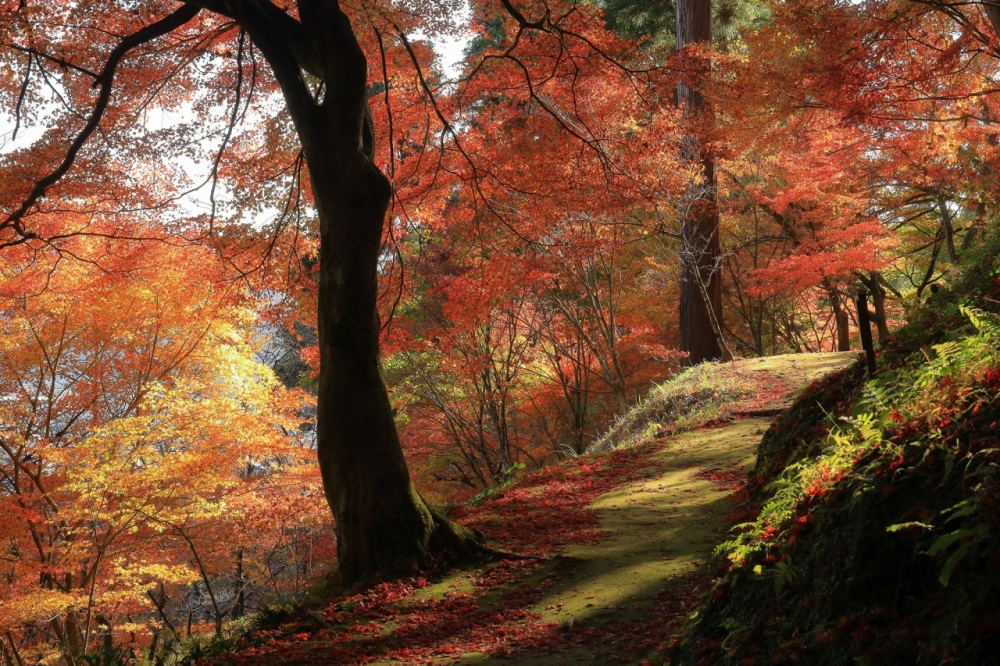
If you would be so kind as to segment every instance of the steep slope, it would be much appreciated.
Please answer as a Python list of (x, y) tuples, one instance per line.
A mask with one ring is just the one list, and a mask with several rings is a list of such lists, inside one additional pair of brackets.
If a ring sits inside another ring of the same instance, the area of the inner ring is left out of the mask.
[(806, 395), (764, 437), (752, 488), (761, 504), (759, 514), (720, 550), (728, 566), (671, 658), (674, 664), (992, 664), (1000, 647), (1000, 540), (1000, 266), (993, 246), (954, 287), (930, 297), (879, 360), (880, 376), (869, 383), (858, 373), (844, 375)]

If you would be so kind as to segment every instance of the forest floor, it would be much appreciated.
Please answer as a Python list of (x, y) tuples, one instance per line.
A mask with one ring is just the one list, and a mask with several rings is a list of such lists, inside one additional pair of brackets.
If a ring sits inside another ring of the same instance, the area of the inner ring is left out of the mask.
[(817, 379), (857, 361), (856, 353), (788, 355), (740, 361), (727, 366), (726, 374), (756, 388), (733, 399), (717, 417), (676, 434), (651, 425), (628, 448), (579, 457), (529, 475), (454, 517), (485, 532), (492, 546), (537, 557), (477, 565), (431, 580), (416, 578), (381, 585), (362, 594), (333, 600), (315, 611), (291, 617), (273, 627), (255, 632), (240, 652), (212, 662), (232, 664), (501, 664), (652, 663), (690, 613), (713, 574), (709, 563), (714, 547), (725, 539), (732, 525), (741, 521), (741, 493), (763, 433), (797, 393)]

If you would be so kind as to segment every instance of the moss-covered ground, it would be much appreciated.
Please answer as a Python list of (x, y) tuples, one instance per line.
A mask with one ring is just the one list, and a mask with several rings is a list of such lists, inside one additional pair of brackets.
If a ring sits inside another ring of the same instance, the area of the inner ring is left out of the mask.
[(479, 504), (456, 512), (455, 519), (483, 531), (493, 546), (533, 557), (471, 566), (433, 580), (417, 578), (377, 586), (365, 593), (331, 600), (309, 612), (294, 613), (250, 635), (239, 652), (215, 659), (217, 663), (345, 664), (362, 663), (562, 664), (661, 661), (662, 649), (693, 610), (708, 579), (713, 549), (727, 538), (762, 436), (775, 418), (813, 381), (856, 363), (856, 353), (783, 356), (698, 367), (653, 390), (649, 398), (616, 425), (617, 439), (606, 437), (598, 453), (582, 456), (528, 475)]
[(911, 313), (911, 321), (879, 355), (877, 377), (871, 381), (855, 370), (841, 373), (816, 386), (772, 426), (763, 441), (750, 488), (756, 508), (720, 549), (720, 573), (691, 621), (656, 658), (673, 664), (720, 665), (786, 664), (971, 665), (997, 663), (1000, 646), (1000, 393), (1000, 243), (996, 237), (950, 286), (931, 296)]
[(475, 564), (432, 580), (417, 578), (385, 584), (351, 597), (329, 599), (309, 612), (294, 612), (250, 635), (224, 663), (349, 664), (531, 664), (624, 663), (680, 666), (992, 664), (1000, 650), (1000, 329), (1000, 237), (992, 237), (969, 267), (950, 275), (953, 284), (912, 305), (908, 325), (879, 351), (877, 378), (868, 378), (853, 354), (778, 357), (694, 368), (653, 389), (637, 408), (614, 423), (589, 454), (534, 472), (452, 517), (486, 534), (493, 546), (529, 557)]

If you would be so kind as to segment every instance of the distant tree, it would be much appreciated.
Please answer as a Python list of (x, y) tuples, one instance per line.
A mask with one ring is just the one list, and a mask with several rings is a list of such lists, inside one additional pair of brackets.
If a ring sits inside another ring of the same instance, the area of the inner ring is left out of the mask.
[[(648, 39), (655, 46), (669, 51), (676, 49), (676, 0), (662, 0), (655, 2), (644, 0), (603, 0), (601, 4), (608, 27), (624, 37), (636, 40)], [(767, 3), (756, 0), (715, 0), (712, 4), (713, 42), (724, 52), (736, 47), (742, 31), (759, 26), (768, 17)]]
[[(689, 363), (696, 364), (705, 361), (732, 358), (723, 338), (721, 283), (720, 224), (715, 160), (693, 132), (686, 140), (685, 157), (696, 165), (696, 180), (681, 203), (681, 228), (680, 251), (681, 258), (680, 323), (681, 350), (689, 353)], [(707, 0), (679, 0), (677, 4), (676, 34), (678, 50), (686, 47), (711, 46), (712, 38), (711, 3)], [(694, 119), (693, 126), (703, 123), (711, 116), (711, 110), (706, 106), (703, 94), (688, 81), (682, 80), (678, 86), (678, 102), (685, 114)], [(696, 76), (706, 80), (711, 68), (711, 60), (702, 54), (688, 59)]]

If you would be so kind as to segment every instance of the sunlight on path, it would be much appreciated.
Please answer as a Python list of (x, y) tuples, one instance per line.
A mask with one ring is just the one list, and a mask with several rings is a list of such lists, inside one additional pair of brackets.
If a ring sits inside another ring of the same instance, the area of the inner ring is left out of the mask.
[[(557, 622), (569, 633), (587, 625), (626, 621), (649, 615), (662, 591), (680, 583), (711, 557), (714, 546), (726, 538), (731, 524), (733, 486), (752, 469), (758, 444), (775, 416), (738, 418), (724, 426), (689, 432), (662, 440), (662, 446), (652, 460), (659, 474), (650, 479), (626, 485), (600, 497), (591, 505), (607, 535), (599, 544), (570, 546), (545, 574), (558, 573), (557, 582), (547, 590), (545, 596), (531, 609), (546, 622)], [(740, 361), (747, 368), (779, 379), (793, 391), (777, 397), (760, 412), (787, 408), (795, 394), (815, 380), (850, 364), (859, 357), (854, 352), (832, 354), (798, 354)], [(534, 656), (521, 654), (514, 660), (520, 664), (548, 665), (592, 662), (598, 656), (584, 647), (558, 653)], [(502, 664), (510, 661), (492, 659), (482, 654), (464, 654), (459, 664)]]
[(626, 486), (602, 497), (592, 505), (608, 535), (600, 544), (568, 548), (564, 555), (581, 560), (571, 580), (585, 582), (587, 595), (577, 594), (571, 587), (553, 590), (534, 610), (544, 613), (550, 605), (557, 605), (556, 617), (583, 622), (604, 619), (617, 619), (648, 608), (666, 581), (694, 571), (709, 554), (728, 526), (727, 516), (734, 508), (726, 499), (733, 489), (720, 486), (704, 476), (705, 472), (747, 472), (752, 468), (756, 446), (770, 422), (764, 419), (744, 419), (718, 429), (685, 433), (672, 440), (654, 459), (665, 471), (659, 478)]

